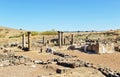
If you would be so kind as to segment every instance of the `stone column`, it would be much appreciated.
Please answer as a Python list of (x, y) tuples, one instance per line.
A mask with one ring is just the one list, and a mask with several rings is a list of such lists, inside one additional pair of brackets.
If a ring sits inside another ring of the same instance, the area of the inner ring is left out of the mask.
[(23, 34), (22, 37), (22, 47), (24, 50), (25, 46), (25, 34)]
[(61, 47), (61, 33), (62, 32), (58, 31), (58, 46)]
[(43, 39), (42, 37), (43, 41), (42, 42), (44, 46), (45, 42), (45, 37), (43, 35)]
[(71, 33), (71, 45), (73, 45), (74, 37), (73, 33), (72, 35)]
[(64, 43), (64, 39), (63, 32), (61, 32), (61, 42), (62, 46)]
[(95, 50), (94, 49), (95, 53), (98, 53), (96, 54), (100, 53), (101, 49), (100, 47), (100, 43), (98, 42), (96, 42), (96, 44), (94, 48)]
[(64, 37), (64, 45), (66, 45), (66, 39)]
[(28, 49), (30, 52), (31, 48), (31, 32), (28, 32)]

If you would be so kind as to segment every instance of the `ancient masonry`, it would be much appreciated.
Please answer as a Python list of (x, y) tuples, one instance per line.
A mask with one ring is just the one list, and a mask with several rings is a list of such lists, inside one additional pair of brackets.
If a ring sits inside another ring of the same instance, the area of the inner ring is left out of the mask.
[[(58, 31), (58, 46), (61, 47), (63, 45), (65, 45), (66, 41), (64, 37), (64, 32), (60, 31)], [(71, 39), (70, 44), (73, 45), (74, 37), (73, 33), (72, 35), (71, 33)]]
[(45, 37), (43, 36), (42, 40), (43, 38), (43, 46), (45, 43)]
[[(49, 63), (56, 62), (57, 62), (57, 65), (60, 65), (64, 67), (69, 67), (68, 69), (64, 68), (58, 68), (56, 71), (56, 72), (61, 74), (62, 73), (70, 72), (72, 70), (70, 68), (77, 68), (82, 67), (91, 68), (95, 69), (99, 71), (104, 75), (107, 77), (119, 77), (120, 75), (120, 73), (118, 71), (114, 71), (111, 69), (107, 67), (99, 66), (101, 65), (96, 65), (92, 63), (81, 60), (80, 59), (74, 60), (71, 59), (71, 61), (69, 60), (68, 62), (68, 58), (73, 58), (78, 56), (73, 56), (69, 55), (59, 52), (53, 51), (51, 48), (51, 52), (48, 52), (54, 55), (56, 55), (64, 58), (62, 59), (58, 58), (53, 60), (49, 60)], [(54, 53), (51, 53), (52, 52)]]
[(31, 32), (28, 32), (28, 49), (30, 52), (31, 48)]
[[(31, 49), (31, 32), (28, 32), (28, 45), (27, 50), (30, 51)], [(22, 37), (22, 46), (23, 50), (26, 50), (25, 41), (25, 34), (23, 34)]]
[(109, 43), (105, 44), (101, 43), (98, 43), (94, 44), (88, 45), (87, 50), (90, 51), (94, 51), (96, 53), (111, 53), (115, 52), (114, 45), (114, 43)]
[(71, 45), (73, 45), (74, 36), (75, 35), (71, 34)]
[(22, 47), (25, 48), (25, 34), (23, 34), (22, 37)]
[(63, 43), (63, 32), (59, 31), (58, 32), (58, 45), (61, 49), (61, 47)]

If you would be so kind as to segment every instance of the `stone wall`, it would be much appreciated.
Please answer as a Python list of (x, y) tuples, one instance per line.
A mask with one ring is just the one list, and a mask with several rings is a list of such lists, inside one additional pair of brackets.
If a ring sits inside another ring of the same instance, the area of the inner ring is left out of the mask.
[(99, 44), (99, 52), (97, 53), (111, 53), (115, 52), (114, 48), (114, 44), (113, 43), (109, 44), (110, 43), (106, 44)]
[(115, 52), (114, 45), (114, 43), (109, 43), (105, 44), (101, 43), (98, 43), (94, 44), (88, 45), (87, 49), (88, 51), (92, 51), (96, 53), (111, 53)]

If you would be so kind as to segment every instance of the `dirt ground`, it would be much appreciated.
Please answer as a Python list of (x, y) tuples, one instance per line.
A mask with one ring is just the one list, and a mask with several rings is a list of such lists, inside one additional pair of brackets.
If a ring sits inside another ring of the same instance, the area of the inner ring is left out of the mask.
[(120, 52), (109, 53), (105, 54), (96, 54), (92, 53), (94, 54), (90, 53), (85, 53), (78, 50), (67, 50), (66, 47), (63, 47), (64, 50), (61, 49), (55, 48), (57, 50), (58, 49), (58, 51), (71, 55), (75, 56), (73, 55), (78, 56), (76, 57), (82, 60), (87, 61), (92, 63), (101, 65), (102, 66), (108, 67), (114, 70), (120, 71), (120, 64), (119, 66), (120, 62), (120, 55), (119, 57), (120, 53)]
[(82, 67), (82, 68), (73, 69), (72, 72), (68, 73), (60, 74), (56, 74), (54, 68), (52, 68), (52, 66), (48, 68), (47, 69), (40, 65), (36, 65), (36, 67), (33, 67), (35, 68), (28, 66), (21, 65), (17, 66), (5, 67), (0, 68), (0, 77), (40, 77), (38, 76), (45, 77), (105, 77), (102, 73), (96, 70), (90, 68), (86, 68)]
[[(104, 75), (100, 72), (97, 70), (89, 68), (82, 67), (80, 68), (72, 69), (72, 72), (68, 73), (60, 74), (56, 74), (56, 69), (58, 68), (62, 68), (62, 66), (59, 66), (53, 63), (54, 64), (50, 64), (46, 66), (47, 65), (43, 65), (33, 64), (33, 66), (30, 65), (26, 66), (24, 64), (15, 66), (1, 67), (0, 68), (0, 77), (36, 77), (40, 76), (45, 77), (74, 77), (72, 76), (77, 77), (104, 77)], [(96, 64), (100, 64), (98, 65), (109, 67), (113, 70), (115, 70), (120, 71), (120, 55), (119, 57), (120, 53), (118, 52), (117, 52), (110, 54), (90, 54), (86, 53), (76, 50), (67, 50), (67, 47), (60, 48), (56, 47), (51, 48), (55, 50), (56, 50), (56, 51), (71, 55), (76, 56), (77, 56), (77, 57), (73, 59), (78, 59), (90, 62)], [(49, 59), (58, 58), (60, 57), (49, 53), (46, 53), (44, 49), (43, 53), (39, 53), (39, 50), (33, 51), (24, 52), (22, 51), (18, 51), (16, 50), (15, 54), (17, 55), (21, 55), (31, 58), (33, 60), (40, 60), (47, 61)]]
[[(81, 67), (79, 68), (71, 69), (71, 72), (62, 74), (57, 74), (56, 71), (57, 68), (64, 68), (61, 66), (59, 66), (54, 63), (47, 65), (36, 64), (26, 65), (22, 64), (20, 65), (10, 66), (4, 67), (0, 66), (0, 77), (105, 77), (100, 71), (90, 68)], [(49, 47), (51, 48), (58, 52), (64, 53), (70, 55), (75, 56), (77, 57), (71, 59), (78, 59), (85, 61), (87, 61), (89, 62), (97, 65), (98, 64), (104, 67), (108, 67), (115, 71), (120, 71), (120, 52), (111, 53), (107, 54), (95, 54), (85, 53), (78, 50), (67, 50), (67, 46), (63, 46), (62, 48), (57, 47), (53, 46), (55, 47)], [(26, 52), (23, 51), (19, 49), (13, 48), (13, 51), (15, 51), (15, 55), (25, 56), (33, 60), (36, 60), (47, 61), (48, 59), (59, 58), (61, 57), (59, 56), (48, 53), (45, 52), (45, 48), (42, 53), (38, 53), (40, 52), (40, 48), (35, 48), (35, 46), (33, 46), (33, 48), (34, 50)], [(4, 34), (7, 38), (0, 37), (0, 46), (5, 45), (3, 44), (13, 43), (17, 43), (17, 42), (21, 44), (22, 42), (22, 37), (18, 38), (9, 38), (7, 37), (19, 35), (25, 32), (26, 31), (10, 29), (3, 28), (5, 27), (0, 27), (2, 29), (1, 33), (2, 35)], [(32, 41), (32, 43), (37, 44), (35, 43), (39, 44), (38, 41), (40, 42), (42, 40), (43, 36), (43, 35), (39, 35), (37, 36), (31, 37)], [(44, 36), (46, 40), (50, 39), (51, 38), (55, 38), (58, 36), (52, 36), (44, 35)], [(26, 40), (27, 42), (27, 38), (26, 36)], [(65, 34), (68, 35), (68, 34), (69, 33)], [(1, 50), (0, 52), (2, 52)], [(68, 58), (70, 59), (72, 58)]]

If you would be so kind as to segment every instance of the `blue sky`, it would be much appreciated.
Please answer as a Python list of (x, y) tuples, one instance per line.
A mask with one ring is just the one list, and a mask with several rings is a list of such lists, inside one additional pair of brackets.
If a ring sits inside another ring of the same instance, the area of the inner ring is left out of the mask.
[(76, 31), (81, 30), (79, 31), (94, 30), (103, 30), (116, 29), (120, 29), (120, 0), (0, 0), (0, 25), (3, 26), (20, 29), (18, 28), (21, 28), (26, 30), (30, 30), (43, 31), (50, 30), (52, 29), (66, 31)]

